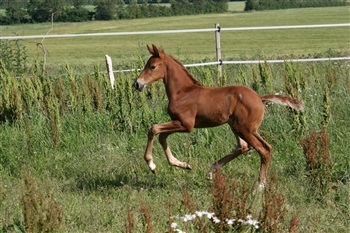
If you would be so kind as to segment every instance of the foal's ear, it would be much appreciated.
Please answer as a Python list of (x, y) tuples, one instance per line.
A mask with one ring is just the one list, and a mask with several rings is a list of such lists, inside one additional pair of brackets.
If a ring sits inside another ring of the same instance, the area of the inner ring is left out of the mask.
[(155, 46), (157, 45), (152, 44), (152, 47), (148, 45), (147, 46), (148, 49), (151, 54), (156, 57), (160, 57), (160, 56), (162, 52), (163, 51), (159, 49)]

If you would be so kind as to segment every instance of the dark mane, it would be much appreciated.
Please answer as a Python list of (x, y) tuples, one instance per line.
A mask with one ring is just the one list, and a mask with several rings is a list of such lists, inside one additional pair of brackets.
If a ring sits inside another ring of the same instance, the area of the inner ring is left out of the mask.
[(179, 65), (180, 65), (183, 70), (184, 71), (185, 71), (188, 76), (192, 81), (195, 84), (199, 86), (202, 86), (202, 84), (196, 79), (194, 77), (187, 69), (182, 63), (173, 57), (169, 55), (168, 55), (169, 57)]

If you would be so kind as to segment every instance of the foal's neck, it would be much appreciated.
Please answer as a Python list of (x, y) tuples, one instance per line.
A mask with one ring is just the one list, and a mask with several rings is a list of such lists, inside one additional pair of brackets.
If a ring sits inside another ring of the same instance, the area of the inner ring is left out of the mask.
[(167, 93), (169, 99), (174, 96), (191, 87), (200, 85), (199, 83), (189, 72), (180, 62), (169, 56), (168, 58), (167, 67), (167, 74), (164, 81)]

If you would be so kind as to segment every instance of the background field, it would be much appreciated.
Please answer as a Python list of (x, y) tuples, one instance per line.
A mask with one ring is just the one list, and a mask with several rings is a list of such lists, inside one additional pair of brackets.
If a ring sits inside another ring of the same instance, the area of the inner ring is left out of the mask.
[[(49, 51), (48, 63), (54, 76), (47, 76), (34, 69), (20, 77), (0, 66), (0, 232), (37, 232), (34, 228), (60, 232), (145, 232), (152, 226), (152, 232), (171, 232), (170, 223), (178, 222), (179, 228), (188, 232), (219, 232), (213, 223), (203, 220), (201, 229), (198, 222), (185, 223), (169, 216), (181, 216), (203, 210), (214, 211), (219, 202), (213, 201), (213, 183), (206, 179), (210, 164), (235, 148), (233, 135), (227, 126), (210, 129), (199, 129), (190, 134), (175, 134), (168, 139), (175, 157), (190, 163), (193, 168), (191, 172), (170, 167), (159, 144), (155, 142), (154, 155), (158, 170), (157, 176), (151, 174), (143, 159), (148, 128), (154, 123), (168, 121), (165, 91), (160, 82), (141, 93), (133, 91), (131, 85), (138, 73), (116, 74), (116, 89), (112, 90), (104, 73), (103, 57), (106, 52), (111, 55), (116, 67), (141, 67), (149, 55), (145, 48), (148, 43), (158, 44), (184, 63), (214, 58), (214, 35), (201, 34), (92, 38), (45, 40), (45, 45)], [(267, 192), (259, 192), (256, 187), (260, 159), (255, 151), (230, 162), (222, 171), (230, 191), (239, 205), (232, 213), (237, 217), (239, 208), (247, 210), (262, 224), (259, 230), (246, 226), (239, 228), (228, 228), (226, 232), (288, 232), (291, 227), (290, 232), (346, 232), (350, 227), (349, 215), (350, 169), (349, 149), (350, 131), (349, 116), (350, 88), (349, 61), (333, 62), (261, 65), (224, 65), (224, 78), (218, 78), (216, 67), (190, 68), (191, 72), (205, 85), (216, 86), (239, 84), (247, 85), (260, 93), (283, 93), (302, 99), (305, 106), (305, 114), (299, 114), (280, 106), (268, 105), (260, 133), (274, 147)], [(82, 24), (56, 24), (52, 33), (73, 33), (142, 30), (201, 28), (218, 22), (224, 27), (243, 26), (336, 23), (349, 23), (348, 8), (303, 9), (237, 14), (210, 15), (109, 22), (93, 22)], [(287, 30), (266, 32), (222, 33), (224, 58), (288, 57), (335, 53), (349, 56), (349, 27), (333, 29)], [(322, 128), (327, 133), (326, 140), (313, 141), (317, 151), (314, 155), (322, 162), (310, 169), (311, 162), (304, 155), (300, 142), (314, 131), (321, 132)], [(15, 32), (24, 35), (46, 33), (51, 24), (1, 27), (2, 36)], [(25, 41), (30, 54), (37, 49), (34, 41)], [(61, 68), (66, 62), (71, 67)], [(99, 65), (99, 70), (90, 64)]]
[[(151, 35), (121, 36), (48, 39), (44, 40), (44, 45), (48, 52), (47, 64), (53, 66), (69, 64), (74, 65), (103, 65), (104, 55), (109, 54), (117, 63), (124, 60), (131, 61), (137, 61), (140, 54), (146, 56), (145, 45), (153, 43), (163, 47), (168, 52), (176, 56), (181, 60), (188, 59), (199, 61), (206, 59), (213, 60), (215, 56), (215, 42), (214, 33), (189, 33), (185, 34), (173, 34)], [(156, 30), (212, 28), (216, 22), (222, 27), (268, 26), (340, 23), (349, 23), (349, 7), (335, 7), (333, 8), (318, 8), (281, 10), (269, 12), (235, 13), (174, 17), (133, 20), (127, 21), (121, 20), (117, 21), (78, 23), (55, 23), (51, 34), (111, 32), (139, 31)], [(334, 28), (304, 29), (261, 31), (229, 32), (221, 32), (222, 50), (223, 58), (228, 59), (253, 58), (258, 56), (267, 58), (286, 57), (316, 56), (320, 54), (339, 53), (349, 53), (349, 37), (350, 31), (349, 27)], [(44, 35), (50, 30), (51, 24), (43, 24), (6, 26), (1, 26), (0, 35)], [(41, 60), (43, 55), (37, 44), (41, 39), (24, 41), (31, 59)]]

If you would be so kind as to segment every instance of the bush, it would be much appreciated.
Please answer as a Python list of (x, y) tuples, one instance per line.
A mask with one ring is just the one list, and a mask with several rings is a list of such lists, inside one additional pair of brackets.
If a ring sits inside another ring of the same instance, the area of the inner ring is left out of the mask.
[(88, 10), (84, 8), (71, 8), (73, 9), (68, 9), (58, 16), (56, 20), (58, 21), (65, 22), (82, 22), (92, 20), (92, 15), (89, 10)]
[(114, 19), (117, 11), (116, 5), (114, 0), (106, 0), (108, 1), (101, 0), (97, 0), (95, 3), (95, 13), (96, 11), (95, 18), (97, 20), (109, 20)]
[(315, 7), (321, 7), (340, 6), (344, 6), (347, 4), (345, 0), (246, 0), (245, 5), (245, 11), (258, 10), (272, 10), (279, 9), (294, 8)]

